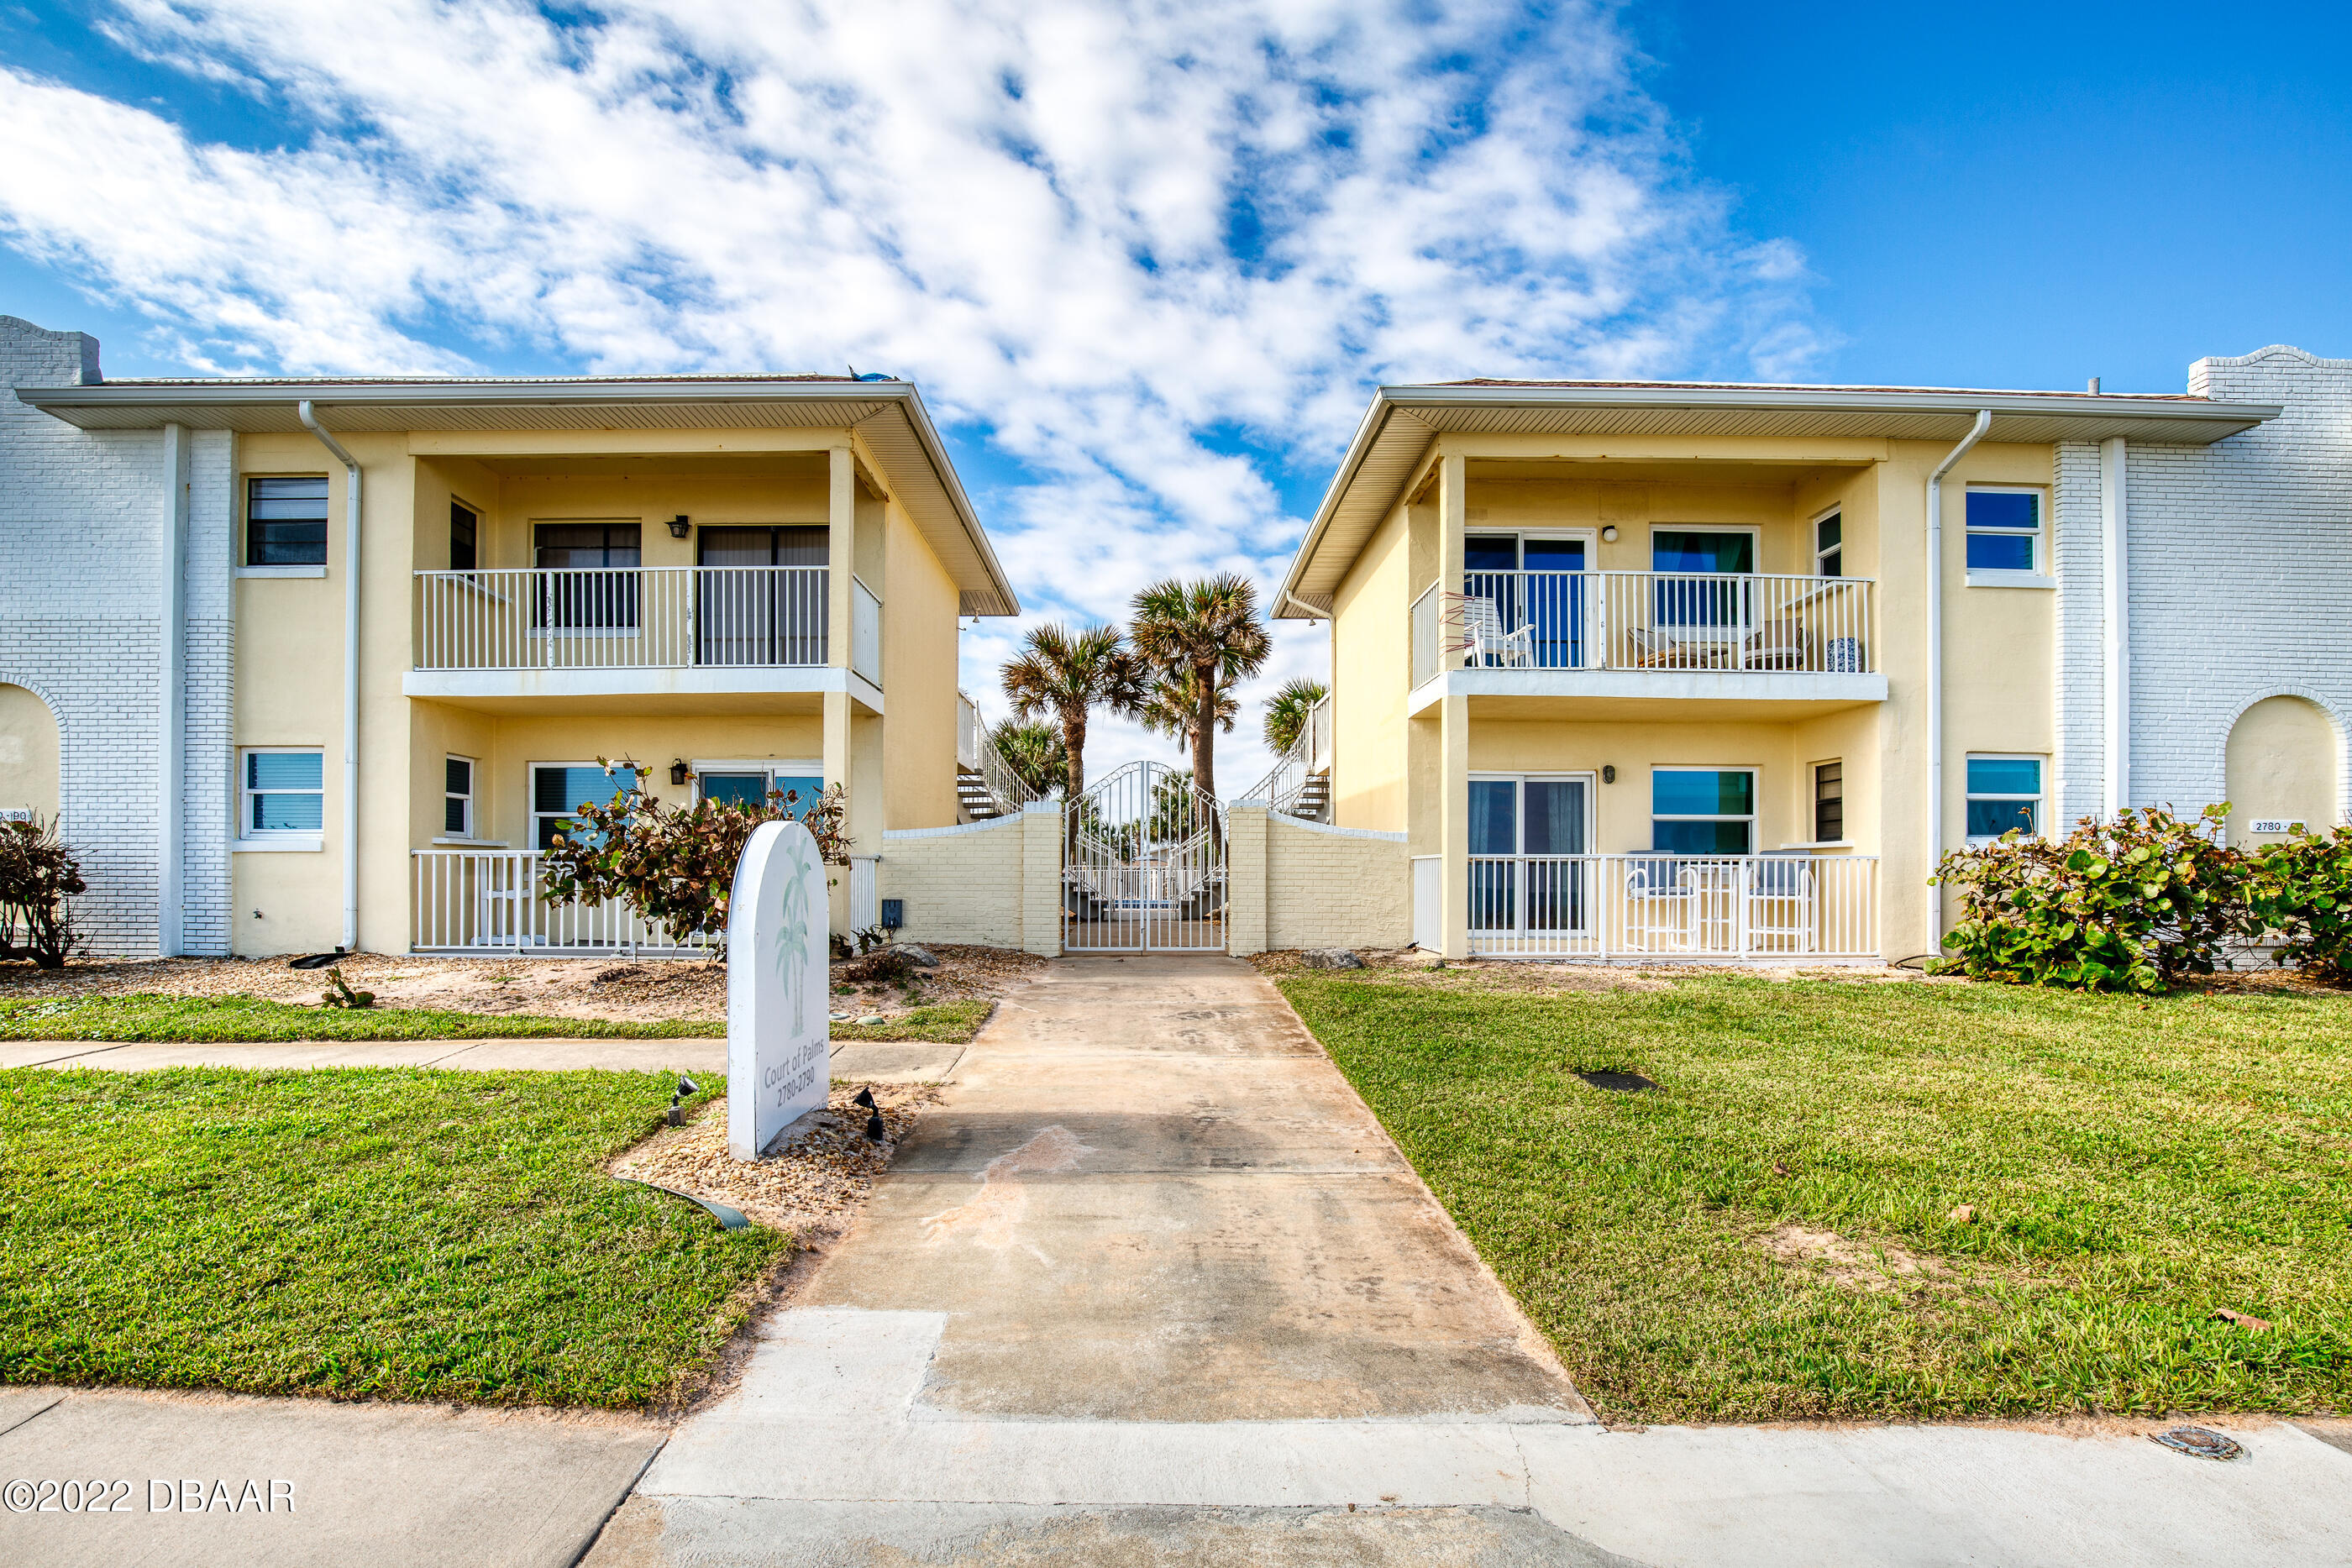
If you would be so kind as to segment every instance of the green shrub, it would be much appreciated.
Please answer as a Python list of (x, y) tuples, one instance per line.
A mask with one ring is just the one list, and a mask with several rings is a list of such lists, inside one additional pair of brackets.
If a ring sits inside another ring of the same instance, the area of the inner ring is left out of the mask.
[(2352, 981), (2352, 827), (2336, 827), (2325, 836), (2306, 831), (2267, 846), (2252, 858), (2247, 898), (2253, 921), (2283, 939), (2273, 959), (2279, 964), (2295, 963), (2315, 977), (2336, 981)]
[(2211, 974), (2227, 943), (2256, 929), (2245, 898), (2250, 860), (2220, 840), (2228, 807), (2222, 803), (2187, 821), (2162, 809), (2126, 810), (2110, 822), (2085, 819), (2063, 841), (2029, 838), (2018, 832), (1949, 854), (1931, 881), (1958, 888), (1964, 919), (1944, 938), (1951, 956), (1931, 964), (1931, 970), (2011, 983), (2145, 992), (2165, 989), (2185, 974)]

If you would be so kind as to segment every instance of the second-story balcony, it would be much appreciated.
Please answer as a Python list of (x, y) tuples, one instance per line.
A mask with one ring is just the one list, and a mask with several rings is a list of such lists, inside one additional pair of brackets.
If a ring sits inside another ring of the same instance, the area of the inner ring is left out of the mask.
[(646, 694), (813, 694), (831, 688), (831, 674), (853, 675), (878, 700), (882, 665), (880, 601), (859, 580), (851, 578), (848, 669), (838, 672), (831, 657), (831, 572), (827, 568), (755, 566), (489, 570), (416, 572), (414, 672), (405, 684), (410, 695), (459, 699)]
[(1436, 695), (1439, 678), (1470, 695), (1613, 698), (1757, 700), (1836, 705), (1884, 699), (1886, 684), (1875, 663), (1871, 580), (1837, 577), (1716, 573), (1516, 571), (1465, 572), (1458, 592), (1433, 584), (1414, 601), (1411, 619), (1412, 685)]

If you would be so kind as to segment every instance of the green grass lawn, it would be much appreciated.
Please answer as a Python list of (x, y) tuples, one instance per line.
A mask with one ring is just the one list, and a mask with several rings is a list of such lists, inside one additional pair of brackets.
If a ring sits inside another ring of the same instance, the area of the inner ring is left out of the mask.
[(144, 994), (117, 997), (0, 1001), (0, 1039), (131, 1041), (252, 1042), (524, 1038), (666, 1038), (724, 1036), (723, 1020), (621, 1021), (512, 1013), (480, 1014), (436, 1009), (382, 1007), (361, 1009), (335, 1009), (271, 1001), (249, 996), (187, 997)]
[(788, 1239), (762, 1228), (722, 1233), (698, 1207), (602, 1174), (604, 1160), (656, 1128), (674, 1082), (670, 1074), (341, 1070), (260, 1072), (207, 1069), (142, 1073), (0, 1071), (0, 1382), (135, 1385), (425, 1400), (630, 1406), (662, 1396), (709, 1355), (742, 1319), (741, 1290), (790, 1249)]
[[(195, 998), (158, 995), (0, 1001), (0, 1040), (202, 1042), (389, 1041), (460, 1039), (563, 1038), (724, 1038), (724, 1019), (617, 1021), (555, 1016), (382, 1007), (354, 1010), (293, 1005), (241, 995)], [(969, 1041), (992, 1006), (987, 1000), (961, 999), (920, 1006), (881, 1025), (833, 1024), (835, 1040)]]
[[(2339, 1411), (2352, 1406), (2352, 1000), (2318, 993), (2110, 998), (1996, 986), (1796, 982), (1694, 976), (1655, 991), (1515, 992), (1486, 988), (1474, 969), (1410, 977), (1285, 977), (1281, 987), (1605, 1416), (1622, 1421), (2199, 1410)], [(1573, 1073), (1634, 1070), (1658, 1082), (1657, 1092), (1602, 1092)], [(1765, 1242), (1788, 1225), (1815, 1232), (1813, 1252), (1783, 1259)], [(1821, 1231), (1853, 1243), (1863, 1261), (1819, 1256)], [(1904, 1249), (1943, 1272), (1903, 1272), (1886, 1248)], [(2223, 1307), (2269, 1321), (2267, 1331), (2216, 1320)]]

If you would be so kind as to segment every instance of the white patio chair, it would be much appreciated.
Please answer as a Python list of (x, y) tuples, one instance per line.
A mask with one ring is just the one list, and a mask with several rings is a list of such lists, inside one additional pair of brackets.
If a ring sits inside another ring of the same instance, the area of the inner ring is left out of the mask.
[(1475, 667), (1533, 668), (1535, 664), (1532, 643), (1534, 627), (1528, 625), (1506, 632), (1495, 600), (1481, 596), (1463, 596), (1460, 605), (1460, 620), (1464, 639), (1463, 651), (1469, 654)]
[(1792, 953), (1812, 952), (1816, 940), (1815, 915), (1817, 870), (1812, 857), (1801, 852), (1765, 852), (1751, 863), (1748, 891), (1748, 925), (1752, 946), (1759, 950)]

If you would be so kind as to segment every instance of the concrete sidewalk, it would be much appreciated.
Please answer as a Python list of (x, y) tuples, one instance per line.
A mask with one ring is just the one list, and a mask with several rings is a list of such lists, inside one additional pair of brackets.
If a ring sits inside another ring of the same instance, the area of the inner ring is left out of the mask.
[(2210, 1564), (2352, 1563), (2352, 1455), (2284, 1423), (2239, 1426), (2249, 1458), (2223, 1465), (2169, 1453), (2131, 1429), (2081, 1436), (1989, 1427), (1604, 1430), (1278, 994), (1248, 967), (1223, 958), (1062, 960), (982, 1032), (848, 1235), (792, 1307), (766, 1322), (737, 1391), (681, 1427), (590, 1553), (593, 1568), (677, 1564)]
[[(173, 1067), (213, 1066), (252, 1069), (349, 1067), (425, 1067), (480, 1071), (651, 1071), (724, 1074), (725, 1039), (536, 1038), (369, 1042), (195, 1043), (116, 1044), (89, 1041), (0, 1041), (0, 1069), (37, 1067), (145, 1071)], [(961, 1045), (916, 1042), (844, 1040), (834, 1043), (831, 1074), (839, 1082), (929, 1082), (948, 1077), (966, 1048)]]
[(636, 1419), (210, 1396), (19, 1387), (0, 1393), (0, 1563), (60, 1568), (140, 1563), (143, 1568), (380, 1564), (570, 1568), (663, 1441), (662, 1428)]

